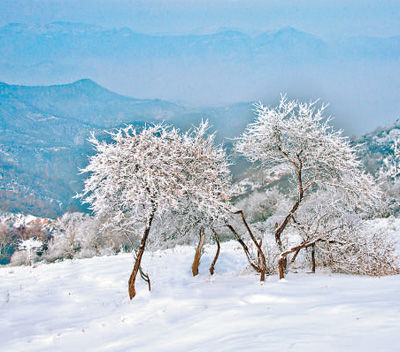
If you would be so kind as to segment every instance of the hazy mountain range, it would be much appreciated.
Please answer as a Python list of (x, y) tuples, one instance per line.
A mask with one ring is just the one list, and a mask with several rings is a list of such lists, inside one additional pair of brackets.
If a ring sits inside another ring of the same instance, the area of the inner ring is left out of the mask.
[(71, 61), (75, 58), (80, 58), (84, 56), (88, 58), (98, 57), (107, 58), (118, 61), (125, 58), (141, 59), (164, 58), (187, 56), (198, 58), (221, 56), (229, 57), (233, 60), (240, 60), (241, 58), (283, 60), (299, 59), (316, 61), (325, 60), (339, 60), (344, 58), (363, 59), (380, 59), (397, 60), (400, 56), (400, 35), (387, 38), (380, 38), (361, 36), (347, 38), (342, 40), (326, 41), (314, 35), (299, 31), (291, 27), (286, 27), (273, 33), (263, 33), (252, 36), (241, 32), (227, 29), (213, 34), (193, 35), (162, 35), (158, 36), (138, 33), (134, 32), (128, 28), (114, 29), (105, 29), (101, 27), (79, 23), (56, 22), (45, 25), (28, 25), (16, 23), (11, 23), (0, 28), (0, 45), (3, 55), (2, 61), (12, 62), (14, 64), (31, 64), (43, 61), (50, 62), (54, 60)]
[(400, 82), (400, 36), (381, 38), (361, 36), (329, 40), (288, 27), (272, 32), (250, 35), (238, 31), (226, 30), (212, 34), (194, 35), (152, 35), (137, 33), (128, 28), (110, 29), (80, 23), (57, 22), (45, 25), (30, 25), (13, 23), (0, 27), (0, 81), (32, 85), (60, 84), (88, 77), (116, 92), (140, 98), (161, 98), (169, 101), (184, 102), (194, 106), (229, 105), (236, 102), (261, 100), (266, 101), (277, 100), (281, 92), (286, 92), (292, 97), (312, 99), (319, 98), (331, 104), (332, 113), (343, 121), (347, 120), (346, 127), (354, 133), (362, 133), (374, 128), (379, 122), (388, 123), (398, 117), (400, 106), (399, 92)]

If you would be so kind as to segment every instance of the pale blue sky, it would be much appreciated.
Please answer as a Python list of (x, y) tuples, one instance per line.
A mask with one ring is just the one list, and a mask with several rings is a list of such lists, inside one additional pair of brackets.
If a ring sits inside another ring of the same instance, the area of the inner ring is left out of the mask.
[(400, 34), (400, 0), (382, 0), (378, 1), (362, 0), (353, 1), (345, 0), (336, 1), (316, 0), (286, 0), (270, 1), (248, 0), (241, 1), (233, 0), (145, 0), (141, 1), (129, 0), (0, 0), (1, 7), (0, 16), (0, 25), (12, 22), (37, 23), (47, 23), (55, 21), (70, 21), (96, 24), (107, 27), (116, 27), (127, 26), (139, 32), (152, 33), (196, 33), (213, 32), (225, 27), (232, 28), (247, 32), (257, 32), (273, 30), (289, 25), (304, 31), (313, 33), (326, 38), (337, 38), (357, 35), (388, 36)]

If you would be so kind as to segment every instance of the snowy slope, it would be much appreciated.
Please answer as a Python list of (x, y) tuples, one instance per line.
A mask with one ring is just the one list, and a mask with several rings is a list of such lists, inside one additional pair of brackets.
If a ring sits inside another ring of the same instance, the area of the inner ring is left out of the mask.
[(222, 243), (222, 251), (214, 276), (210, 277), (208, 270), (215, 248), (208, 247), (201, 264), (199, 277), (192, 278), (190, 270), (194, 249), (187, 246), (146, 254), (143, 267), (151, 274), (153, 290), (149, 293), (144, 282), (139, 279), (137, 287), (138, 294), (132, 302), (128, 300), (127, 282), (133, 263), (132, 257), (126, 254), (112, 257), (101, 257), (28, 267), (4, 267), (0, 269), (0, 331), (1, 351), (241, 351), (397, 351), (400, 337), (400, 276), (375, 278), (322, 274), (289, 274), (286, 280), (278, 281), (277, 277), (271, 277), (262, 285), (254, 274), (245, 270), (247, 264), (244, 256), (235, 243)]

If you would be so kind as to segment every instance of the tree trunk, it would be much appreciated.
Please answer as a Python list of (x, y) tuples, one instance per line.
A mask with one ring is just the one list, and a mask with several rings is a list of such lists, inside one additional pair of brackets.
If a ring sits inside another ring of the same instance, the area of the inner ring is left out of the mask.
[[(301, 249), (305, 248), (312, 247), (313, 272), (315, 272), (315, 256), (314, 251), (315, 243), (322, 240), (321, 238), (318, 238), (312, 241), (306, 241), (301, 244), (298, 246), (292, 248), (282, 253), (281, 252), (280, 258), (278, 262), (278, 264), (280, 279), (283, 279), (286, 270), (287, 264), (287, 255), (294, 252), (296, 257), (297, 255)], [(293, 258), (291, 262), (294, 262)]]
[(213, 230), (215, 237), (217, 245), (217, 251), (213, 261), (209, 269), (211, 275), (215, 274), (214, 273), (214, 271), (215, 265), (219, 256), (220, 250), (220, 243), (219, 238), (217, 233)]
[(316, 266), (315, 259), (315, 244), (311, 246), (311, 255), (312, 267), (311, 272), (314, 273), (315, 273)]
[[(144, 252), (146, 243), (151, 227), (152, 222), (155, 214), (155, 210), (154, 208), (151, 214), (143, 236), (141, 242), (137, 255), (133, 270), (130, 277), (128, 282), (129, 288), (128, 287), (129, 295), (130, 299), (132, 300), (136, 294), (135, 287), (135, 280), (140, 267), (141, 260)], [(150, 285), (149, 280), (148, 282), (149, 286), (149, 290), (151, 288)]]
[[(299, 165), (295, 164), (297, 171), (298, 184), (299, 192), (298, 198), (289, 213), (284, 220), (280, 226), (276, 229), (275, 234), (275, 240), (277, 244), (280, 251), (283, 251), (282, 245), (281, 236), (284, 230), (298, 208), (304, 196), (304, 192), (302, 176), (302, 168), (303, 166), (302, 161), (300, 158), (301, 151), (297, 156), (298, 162), (299, 160)], [(285, 156), (287, 156), (286, 153)]]
[(199, 243), (197, 247), (194, 259), (192, 266), (192, 270), (193, 276), (199, 275), (198, 274), (198, 269), (200, 262), (201, 254), (202, 250), (205, 240), (205, 234), (203, 226), (201, 229), (200, 227), (200, 236)]
[(282, 244), (281, 237), (282, 233), (286, 227), (293, 215), (296, 211), (301, 203), (302, 198), (303, 197), (299, 198), (293, 206), (291, 210), (282, 223), (276, 230), (275, 233), (275, 240), (277, 244), (279, 249), (282, 251)]
[[(262, 264), (262, 258), (260, 254), (260, 252), (258, 252), (257, 255), (257, 262), (258, 266), (261, 266)], [(262, 238), (259, 243), (259, 245), (262, 249)]]
[(278, 262), (279, 274), (280, 279), (282, 279), (284, 278), (284, 274), (286, 269), (286, 259), (287, 258), (283, 257), (281, 258), (280, 258)]
[[(265, 281), (266, 270), (266, 266), (265, 257), (263, 258), (259, 251), (258, 254), (258, 266), (262, 268), (261, 269), (260, 281)], [(262, 247), (262, 239), (261, 238), (259, 245), (261, 249)], [(264, 262), (263, 260), (264, 258)]]

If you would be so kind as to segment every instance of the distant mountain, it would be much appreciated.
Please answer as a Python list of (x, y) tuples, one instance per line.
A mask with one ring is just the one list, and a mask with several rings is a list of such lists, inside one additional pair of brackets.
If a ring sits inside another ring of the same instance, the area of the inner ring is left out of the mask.
[(74, 82), (73, 84), (57, 85), (43, 87), (37, 86), (26, 86), (8, 85), (0, 82), (0, 95), (6, 98), (9, 103), (13, 104), (18, 101), (39, 111), (43, 111), (54, 116), (64, 116), (80, 122), (103, 127), (107, 127), (114, 126), (119, 123), (134, 121), (161, 120), (172, 120), (174, 116), (185, 112), (184, 108), (172, 103), (160, 100), (155, 100), (135, 99), (122, 96), (112, 92), (102, 87), (89, 79), (85, 79)]
[(116, 61), (130, 59), (137, 61), (141, 59), (167, 58), (183, 56), (208, 57), (225, 56), (242, 58), (268, 54), (273, 55), (275, 51), (289, 50), (292, 54), (300, 50), (315, 48), (321, 49), (324, 45), (323, 41), (317, 37), (297, 30), (291, 27), (285, 28), (274, 33), (266, 33), (254, 37), (237, 31), (227, 30), (212, 34), (198, 35), (163, 35), (157, 36), (138, 33), (134, 32), (128, 28), (114, 29), (110, 30), (78, 23), (57, 22), (46, 25), (29, 25), (14, 23), (0, 27), (0, 48), (3, 53), (3, 61), (24, 64), (51, 62), (55, 60), (72, 61), (77, 58), (91, 58), (96, 57), (109, 58)]
[(152, 35), (137, 33), (128, 28), (112, 29), (106, 29), (96, 26), (79, 23), (57, 22), (45, 25), (29, 25), (17, 23), (11, 23), (0, 28), (0, 48), (3, 62), (28, 65), (50, 63), (54, 61), (72, 62), (78, 59), (88, 60), (90, 58), (108, 58), (117, 62), (132, 59), (136, 61), (143, 59), (182, 57), (213, 58), (223, 56), (231, 58), (250, 58), (254, 59), (259, 56), (279, 60), (290, 60), (294, 56), (298, 59), (310, 59), (317, 60), (324, 59), (333, 60), (340, 56), (357, 57), (366, 53), (382, 59), (382, 50), (387, 58), (398, 59), (400, 54), (399, 40), (400, 36), (387, 38), (361, 37), (351, 37), (342, 41), (326, 41), (314, 35), (300, 31), (292, 27), (285, 27), (275, 32), (265, 33), (253, 36), (237, 31), (227, 29), (213, 34), (193, 35)]
[[(128, 28), (108, 29), (80, 23), (57, 22), (45, 25), (32, 25), (13, 23), (0, 27), (0, 80), (31, 85), (61, 84), (88, 77), (118, 93), (141, 98), (152, 98), (159, 97), (168, 101), (183, 101), (194, 106), (213, 106), (230, 105), (240, 101), (269, 100), (278, 97), (281, 92), (303, 99), (321, 99), (336, 108), (332, 113), (339, 119), (346, 120), (353, 133), (363, 133), (375, 127), (377, 117), (386, 123), (396, 120), (400, 105), (397, 92), (400, 86), (399, 62), (400, 58), (400, 36), (384, 38), (358, 37), (329, 40), (289, 27), (272, 32), (249, 35), (238, 31), (227, 29), (210, 34), (164, 35), (151, 35), (135, 32)], [(121, 121), (132, 119), (128, 114), (133, 104), (142, 105), (142, 101), (127, 100), (103, 91), (98, 99), (108, 99), (110, 112), (117, 107), (121, 112)], [(152, 107), (155, 111), (141, 110), (143, 118), (151, 114), (172, 113), (181, 113), (179, 106), (165, 106), (166, 102), (161, 101)], [(103, 120), (108, 115), (107, 106), (95, 112), (89, 107), (82, 109), (86, 99), (83, 95), (76, 110)], [(63, 102), (60, 96), (58, 105), (49, 107), (56, 112), (63, 110)], [(74, 107), (68, 106), (70, 115), (75, 116)], [(52, 95), (57, 96), (56, 87), (49, 89)], [(68, 94), (73, 98), (75, 85)], [(121, 109), (121, 105), (130, 106), (128, 110)], [(99, 123), (91, 118), (89, 123)]]
[(222, 131), (219, 135), (219, 142), (224, 137), (232, 137), (240, 132), (251, 117), (250, 104), (238, 104), (224, 108), (191, 109), (161, 100), (147, 100), (125, 97), (112, 92), (90, 80), (86, 79), (69, 84), (50, 86), (19, 86), (0, 83), (0, 209), (7, 211), (22, 211), (33, 215), (54, 217), (68, 209), (83, 209), (78, 201), (71, 197), (82, 189), (82, 177), (78, 170), (86, 165), (88, 156), (92, 150), (86, 141), (91, 131), (101, 134), (103, 130), (120, 126), (126, 123), (135, 124), (140, 127), (146, 122), (166, 121), (186, 130), (203, 118), (208, 118), (218, 130)]

